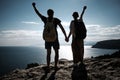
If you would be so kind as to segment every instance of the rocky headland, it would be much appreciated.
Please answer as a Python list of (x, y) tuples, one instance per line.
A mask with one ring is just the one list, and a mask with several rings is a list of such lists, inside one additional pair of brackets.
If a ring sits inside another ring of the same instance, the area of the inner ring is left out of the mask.
[(111, 40), (106, 40), (97, 42), (96, 44), (92, 46), (92, 48), (96, 48), (109, 49), (120, 49), (120, 39), (115, 39)]
[(67, 61), (69, 60), (63, 59), (59, 60), (59, 65), (58, 69), (55, 69), (53, 65), (55, 64), (53, 63), (51, 63), (50, 73), (46, 71), (46, 66), (45, 64), (41, 64), (39, 65), (35, 63), (36, 64), (31, 63), (33, 64), (28, 64), (27, 68), (25, 69), (17, 69), (13, 71), (8, 74), (4, 75), (5, 76), (0, 77), (0, 80), (120, 80), (120, 51), (118, 51), (110, 55), (103, 55), (96, 57), (85, 59), (84, 58), (84, 63), (77, 63), (79, 64), (75, 66), (72, 61)]

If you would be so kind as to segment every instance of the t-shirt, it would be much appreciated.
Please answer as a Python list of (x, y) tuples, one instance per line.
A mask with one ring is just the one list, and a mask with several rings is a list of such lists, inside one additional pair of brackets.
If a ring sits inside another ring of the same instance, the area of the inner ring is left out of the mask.
[[(54, 22), (53, 22), (55, 26), (56, 34), (58, 39), (57, 25), (61, 23), (61, 22), (58, 18), (54, 18)], [(41, 18), (44, 23), (45, 26), (47, 22), (47, 17), (43, 16)]]

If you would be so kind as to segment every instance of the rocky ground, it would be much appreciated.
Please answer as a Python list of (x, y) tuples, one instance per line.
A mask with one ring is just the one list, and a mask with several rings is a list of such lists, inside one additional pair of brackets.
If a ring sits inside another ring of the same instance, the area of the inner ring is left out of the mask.
[[(51, 68), (49, 74), (46, 70), (45, 64), (34, 67), (26, 69), (17, 69), (10, 73), (1, 77), (0, 80), (120, 80), (120, 57), (111, 57), (107, 58), (102, 56), (102, 58), (100, 57), (93, 58), (87, 59), (84, 60), (84, 63), (78, 63), (78, 65), (71, 65), (74, 63), (71, 61), (69, 61), (65, 59), (61, 59), (59, 62), (59, 67), (60, 68), (56, 69), (53, 67), (54, 63), (51, 63)], [(117, 55), (120, 55), (120, 51), (119, 52), (118, 50)]]

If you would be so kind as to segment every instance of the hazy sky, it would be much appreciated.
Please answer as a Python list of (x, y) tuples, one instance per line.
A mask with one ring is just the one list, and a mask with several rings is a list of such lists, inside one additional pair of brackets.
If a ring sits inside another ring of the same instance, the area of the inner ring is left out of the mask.
[[(47, 16), (47, 15), (46, 11), (50, 8), (54, 10), (55, 13), (54, 16), (59, 18), (61, 20), (64, 27), (68, 35), (69, 28), (69, 24), (72, 19), (73, 19), (72, 16), (71, 16), (74, 11), (79, 11), (77, 12), (81, 13), (83, 6), (86, 5), (87, 7), (87, 9), (84, 15), (84, 18), (83, 18), (87, 28), (88, 32), (88, 36), (86, 40), (87, 41), (101, 40), (108, 39), (120, 38), (119, 33), (120, 35), (120, 0), (0, 0), (0, 42), (0, 46), (4, 46), (11, 45), (16, 46), (23, 45), (21, 46), (37, 45), (41, 45), (40, 40), (43, 42), (41, 34), (42, 32), (43, 27), (43, 23), (39, 17), (37, 16), (32, 7), (32, 2), (36, 2), (36, 6), (39, 11), (44, 15)], [(62, 40), (64, 40), (64, 36), (61, 33), (61, 31), (59, 31), (61, 41)]]

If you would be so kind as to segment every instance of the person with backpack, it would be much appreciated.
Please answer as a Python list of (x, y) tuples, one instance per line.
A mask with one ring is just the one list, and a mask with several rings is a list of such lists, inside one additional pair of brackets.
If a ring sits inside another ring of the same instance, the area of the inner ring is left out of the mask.
[(67, 38), (67, 36), (65, 31), (62, 25), (60, 20), (57, 18), (53, 17), (54, 15), (54, 11), (52, 9), (48, 9), (47, 13), (48, 15), (48, 17), (43, 16), (37, 9), (35, 5), (36, 5), (33, 1), (32, 5), (36, 13), (41, 19), (44, 23), (43, 38), (45, 41), (45, 48), (47, 51), (47, 58), (46, 56), (47, 64), (47, 68), (50, 69), (50, 65), (51, 51), (52, 46), (55, 52), (55, 65), (54, 65), (56, 69), (57, 67), (57, 65), (59, 57), (59, 46), (60, 48), (58, 37), (57, 26), (59, 26), (63, 33), (65, 37), (65, 41)]
[(76, 64), (79, 62), (83, 62), (84, 52), (84, 39), (86, 38), (87, 32), (85, 25), (83, 21), (83, 15), (87, 7), (88, 6), (84, 6), (83, 9), (82, 13), (81, 14), (80, 19), (78, 19), (79, 15), (78, 12), (73, 12), (73, 15), (72, 15), (74, 19), (74, 20), (71, 21), (70, 26), (70, 31), (68, 36), (67, 41), (69, 41), (69, 39), (72, 33), (72, 43), (71, 44), (73, 56), (73, 63)]

